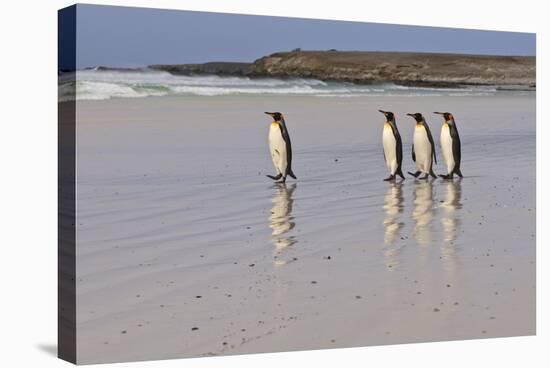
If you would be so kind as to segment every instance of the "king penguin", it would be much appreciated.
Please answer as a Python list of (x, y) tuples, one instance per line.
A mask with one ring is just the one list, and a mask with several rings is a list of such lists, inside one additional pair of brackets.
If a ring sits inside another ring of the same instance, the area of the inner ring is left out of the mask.
[(296, 179), (291, 167), (292, 157), (291, 141), (288, 132), (283, 115), (279, 112), (264, 112), (274, 118), (270, 126), (269, 135), (269, 147), (273, 163), (277, 171), (277, 176), (266, 175), (273, 180), (277, 180), (281, 179), (278, 183), (285, 183), (287, 175), (295, 179)]
[(434, 143), (432, 135), (428, 126), (422, 114), (418, 113), (410, 113), (406, 115), (413, 117), (416, 122), (413, 138), (412, 154), (412, 158), (415, 162), (417, 171), (414, 173), (409, 172), (412, 176), (417, 177), (422, 173), (426, 175), (421, 179), (427, 179), (430, 174), (434, 178), (436, 178), (432, 168), (433, 162), (437, 163)]
[(378, 110), (380, 112), (385, 115), (386, 119), (384, 125), (382, 137), (383, 143), (383, 150), (387, 168), (390, 172), (390, 176), (383, 180), (388, 181), (395, 180), (398, 174), (403, 180), (404, 178), (401, 167), (402, 165), (402, 141), (396, 123), (394, 114), (388, 111)]
[(436, 114), (442, 115), (444, 119), (444, 122), (441, 129), (440, 142), (443, 157), (447, 167), (448, 175), (441, 175), (439, 176), (445, 179), (452, 179), (455, 173), (462, 178), (463, 176), (460, 169), (461, 159), (461, 144), (454, 117), (451, 113), (445, 112), (433, 112)]

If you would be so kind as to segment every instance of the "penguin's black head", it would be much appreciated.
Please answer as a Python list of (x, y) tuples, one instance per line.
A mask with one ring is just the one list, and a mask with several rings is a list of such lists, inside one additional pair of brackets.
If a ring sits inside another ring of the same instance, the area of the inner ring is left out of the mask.
[(424, 119), (421, 113), (409, 113), (406, 115), (410, 116), (414, 118), (416, 122), (422, 122)]
[(275, 121), (281, 121), (282, 119), (282, 114), (279, 112), (265, 112), (265, 114), (272, 116)]
[(386, 116), (387, 121), (394, 121), (395, 119), (393, 112), (385, 111), (381, 110), (377, 110)]
[(451, 113), (447, 112), (434, 112), (434, 114), (442, 115), (446, 122), (453, 121), (454, 121), (454, 117)]

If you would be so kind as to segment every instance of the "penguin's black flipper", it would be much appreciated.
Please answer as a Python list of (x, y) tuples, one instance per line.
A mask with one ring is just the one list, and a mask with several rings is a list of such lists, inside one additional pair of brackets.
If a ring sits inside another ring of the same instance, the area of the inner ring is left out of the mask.
[(461, 178), (463, 178), (463, 176), (459, 167), (458, 167), (456, 168), (455, 168), (454, 172)]
[(269, 175), (265, 175), (269, 178), (273, 180), (279, 180), (282, 176), (282, 174), (280, 174), (276, 176)]
[(404, 180), (405, 178), (402, 171), (401, 167), (399, 167), (396, 172), (397, 176), (398, 175)]
[(297, 179), (297, 178), (293, 172), (292, 169), (289, 169), (287, 175), (291, 176), (293, 179)]
[(413, 173), (409, 171), (408, 173), (416, 178), (420, 175), (420, 174), (422, 172), (418, 171), (414, 173)]
[(430, 130), (428, 125), (424, 121), (424, 127), (425, 127), (429, 142), (430, 142), (433, 160), (434, 160), (435, 164), (437, 164), (437, 159), (436, 154), (434, 141)]

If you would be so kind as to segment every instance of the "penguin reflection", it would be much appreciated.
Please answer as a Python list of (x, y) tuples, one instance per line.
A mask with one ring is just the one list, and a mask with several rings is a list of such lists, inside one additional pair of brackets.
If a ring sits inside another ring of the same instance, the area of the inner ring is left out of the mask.
[(412, 213), (412, 217), (415, 221), (414, 235), (418, 244), (423, 245), (430, 245), (432, 239), (432, 235), (430, 226), (434, 216), (433, 203), (433, 180), (428, 181), (415, 181), (414, 200), (414, 208)]
[(460, 225), (460, 218), (458, 210), (462, 209), (461, 198), (461, 179), (457, 181), (450, 181), (446, 182), (446, 192), (444, 200), (441, 206), (443, 210), (442, 222), (444, 234), (444, 243), (446, 244), (454, 242), (456, 240)]
[(401, 220), (404, 206), (403, 205), (404, 199), (402, 189), (402, 182), (392, 182), (384, 197), (384, 205), (383, 207), (385, 211), (384, 226), (384, 242), (387, 247), (384, 252), (385, 260), (388, 270), (395, 270), (399, 265), (398, 257), (401, 251), (401, 246), (395, 246), (395, 242), (404, 224)]
[(400, 221), (403, 211), (403, 203), (404, 201), (402, 189), (402, 183), (397, 183), (395, 182), (390, 185), (384, 198), (384, 206), (385, 214), (384, 225), (385, 233), (384, 240), (385, 244), (390, 245), (394, 243), (399, 234), (400, 230), (404, 224)]
[(272, 241), (275, 246), (275, 252), (276, 264), (283, 264), (287, 262), (281, 261), (279, 257), (283, 250), (297, 242), (294, 236), (288, 236), (287, 233), (294, 228), (295, 224), (292, 214), (293, 198), (292, 199), (293, 193), (296, 188), (296, 184), (294, 184), (288, 188), (285, 183), (279, 183), (274, 185), (276, 192), (275, 196), (272, 199), (273, 206), (271, 210), (270, 221), (270, 227), (272, 230)]

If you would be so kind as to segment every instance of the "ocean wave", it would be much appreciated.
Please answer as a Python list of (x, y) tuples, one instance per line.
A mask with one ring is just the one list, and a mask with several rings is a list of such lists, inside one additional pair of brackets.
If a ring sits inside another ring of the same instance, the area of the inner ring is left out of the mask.
[(413, 96), (422, 95), (435, 96), (446, 95), (453, 96), (490, 95), (498, 92), (493, 88), (466, 88), (462, 89), (442, 88), (409, 87), (390, 84), (366, 86), (342, 82), (326, 82), (314, 79), (304, 79), (300, 78), (290, 79), (261, 78), (209, 76), (177, 76), (166, 72), (147, 69), (133, 71), (95, 70), (81, 70), (73, 74), (64, 74), (59, 77), (58, 101), (77, 100), (104, 100), (114, 98), (140, 98), (154, 96), (178, 95), (183, 96), (265, 95), (297, 95), (327, 97), (386, 96)]

